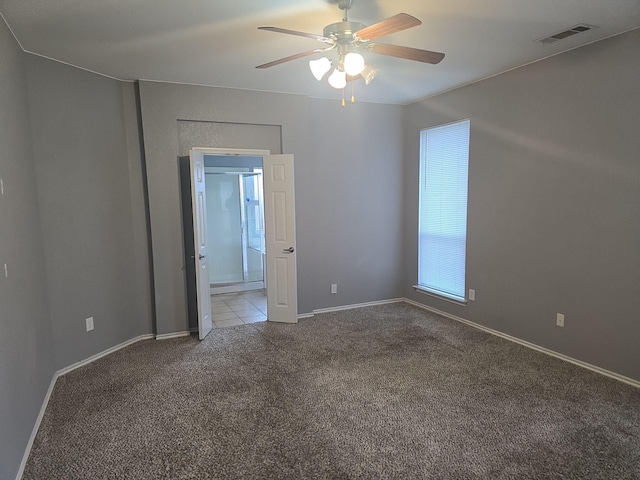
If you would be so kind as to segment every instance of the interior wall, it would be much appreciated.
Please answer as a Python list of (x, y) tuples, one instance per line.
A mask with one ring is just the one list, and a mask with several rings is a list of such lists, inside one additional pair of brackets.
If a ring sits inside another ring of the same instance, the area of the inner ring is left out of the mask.
[[(237, 124), (210, 139), (211, 144), (191, 146), (237, 148), (270, 149), (271, 145), (263, 145), (249, 135), (245, 135), (241, 124), (256, 125), (282, 125), (282, 149), (296, 154), (296, 180), (304, 184), (307, 150), (304, 140), (306, 136), (306, 98), (298, 96), (142, 81), (140, 88), (152, 239), (157, 331), (161, 335), (188, 330), (184, 250), (182, 230), (182, 211), (180, 199), (179, 162), (180, 148), (179, 121)], [(298, 294), (301, 307), (312, 306), (310, 282), (305, 273), (304, 247), (300, 247), (298, 266)], [(304, 221), (297, 217), (298, 239), (309, 234)]]
[[(4, 193), (0, 198), (0, 480), (14, 480), (36, 419), (55, 369), (43, 250), (39, 220), (38, 199), (27, 100), (26, 75), (23, 54), (4, 22), (0, 21), (0, 176), (3, 180)], [(6, 262), (8, 277), (3, 271)]]
[[(315, 258), (313, 275), (314, 309), (328, 308), (338, 305), (349, 305), (400, 297), (402, 281), (403, 199), (402, 106), (364, 103), (347, 104), (343, 109), (339, 101), (310, 99), (310, 116), (309, 143), (313, 152), (312, 176), (316, 181), (310, 194), (312, 199), (315, 246)], [(331, 284), (338, 284), (337, 294), (331, 294)]]
[[(339, 101), (309, 99), (301, 96), (142, 81), (140, 85), (149, 192), (156, 294), (157, 326), (159, 333), (174, 333), (188, 329), (185, 300), (184, 254), (181, 233), (181, 217), (178, 158), (185, 148), (183, 136), (179, 134), (179, 123), (186, 121), (215, 122), (228, 125), (226, 132), (208, 136), (208, 147), (244, 148), (269, 148), (245, 134), (239, 124), (280, 126), (281, 130), (281, 151), (295, 155), (298, 298), (299, 314), (311, 313), (314, 309), (392, 298), (398, 295), (401, 275), (402, 219), (402, 107), (359, 103), (341, 109)], [(340, 283), (339, 294), (329, 296), (329, 278)], [(381, 197), (374, 194), (376, 189), (386, 192)]]
[[(640, 309), (640, 140), (640, 61), (640, 30), (636, 30), (410, 105), (405, 108), (405, 263), (404, 296), (563, 354), (640, 380), (640, 324), (637, 320)], [(419, 138), (420, 129), (466, 118), (471, 119), (468, 213), (467, 264), (467, 288), (476, 289), (476, 300), (463, 307), (414, 292), (411, 286), (417, 282), (417, 241)], [(565, 314), (565, 328), (556, 327), (556, 312)]]
[[(27, 55), (29, 100), (47, 280), (49, 290), (56, 369), (62, 368), (142, 334), (150, 333), (149, 284), (147, 266), (144, 198), (134, 85), (117, 81), (32, 55)], [(86, 317), (94, 317), (95, 330), (87, 332), (85, 326)]]
[[(282, 148), (282, 129), (280, 125), (257, 124), (219, 121), (198, 121), (178, 120), (178, 144), (180, 156), (188, 156), (190, 148), (197, 147), (207, 147), (213, 145), (240, 145), (245, 144), (256, 146), (251, 148), (266, 150), (273, 154), (283, 153)], [(252, 164), (251, 157), (238, 156), (237, 163), (233, 161), (233, 165), (248, 161)]]

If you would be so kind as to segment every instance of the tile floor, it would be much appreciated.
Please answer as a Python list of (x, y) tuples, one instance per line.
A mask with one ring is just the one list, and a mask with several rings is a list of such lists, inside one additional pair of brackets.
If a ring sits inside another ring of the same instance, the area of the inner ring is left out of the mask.
[(220, 328), (246, 324), (265, 321), (267, 320), (267, 300), (264, 290), (251, 290), (253, 291), (213, 295), (211, 297), (212, 319), (215, 328)]

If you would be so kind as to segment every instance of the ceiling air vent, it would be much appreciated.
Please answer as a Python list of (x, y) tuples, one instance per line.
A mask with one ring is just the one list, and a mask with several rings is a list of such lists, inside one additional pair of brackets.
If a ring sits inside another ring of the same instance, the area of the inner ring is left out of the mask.
[(563, 31), (537, 40), (539, 42), (543, 44), (549, 44), (583, 32), (590, 30), (595, 27), (588, 25), (584, 24), (580, 24)]

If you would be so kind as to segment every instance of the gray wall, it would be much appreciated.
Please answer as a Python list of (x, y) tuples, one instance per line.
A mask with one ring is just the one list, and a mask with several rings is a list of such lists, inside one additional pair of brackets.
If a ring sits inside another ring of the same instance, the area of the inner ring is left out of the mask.
[[(359, 103), (349, 104), (342, 109), (340, 101), (310, 100), (310, 119), (309, 140), (313, 154), (312, 175), (316, 181), (305, 206), (310, 209), (314, 234), (313, 288), (315, 309), (401, 297), (402, 265), (402, 210), (403, 206), (402, 157), (402, 106)], [(338, 294), (330, 295), (331, 283), (338, 283)]]
[[(640, 160), (640, 107), (640, 31), (631, 32), (407, 107), (357, 103), (341, 109), (339, 102), (270, 93), (144, 82), (140, 83), (141, 120), (136, 111), (136, 87), (23, 53), (0, 22), (0, 175), (5, 181), (5, 195), (0, 197), (0, 265), (8, 262), (10, 278), (0, 275), (0, 480), (13, 479), (53, 372), (140, 334), (177, 332), (188, 329), (186, 303), (178, 156), (187, 144), (233, 148), (266, 148), (296, 155), (299, 312), (405, 296), (501, 331), (640, 380), (638, 312), (640, 308)], [(468, 260), (468, 287), (477, 289), (477, 300), (461, 307), (413, 292), (416, 274), (418, 130), (462, 118), (471, 118)], [(278, 143), (254, 134), (265, 126), (274, 126), (282, 133)], [(153, 251), (148, 251), (146, 197), (149, 205)], [(95, 316), (96, 331), (85, 333), (84, 317)], [(565, 329), (555, 327), (555, 312), (566, 314)], [(338, 282), (339, 294), (329, 295), (329, 284)], [(144, 156), (139, 129), (142, 120), (144, 135)], [(152, 254), (155, 286), (149, 277)], [(187, 128), (192, 121), (211, 123)]]
[(234, 144), (240, 145), (249, 142), (253, 145), (258, 145), (261, 150), (268, 150), (273, 154), (282, 153), (282, 128), (278, 125), (266, 125), (242, 123), (230, 123), (215, 121), (194, 121), (178, 120), (178, 143), (180, 156), (189, 156), (189, 150), (195, 146), (225, 145)]
[[(406, 107), (405, 111), (405, 296), (500, 331), (636, 379), (640, 379), (640, 216), (638, 212), (640, 201), (640, 30), (599, 42)], [(417, 194), (419, 129), (465, 118), (471, 118), (468, 224), (467, 288), (476, 289), (476, 301), (461, 307), (413, 292), (417, 276)], [(555, 327), (556, 312), (566, 314), (565, 328)]]
[[(41, 217), (42, 236), (45, 253), (56, 368), (62, 368), (150, 330), (148, 277), (142, 176), (133, 84), (119, 82), (39, 57), (27, 56), (29, 100)], [(96, 330), (86, 333), (85, 317), (94, 316)]]
[[(339, 101), (313, 100), (298, 96), (151, 82), (140, 82), (146, 162), (148, 174), (158, 333), (180, 332), (188, 328), (185, 297), (185, 282), (178, 166), (178, 155), (185, 152), (186, 140), (196, 146), (238, 148), (274, 149), (273, 141), (251, 134), (259, 125), (276, 125), (282, 128), (281, 150), (295, 155), (298, 300), (299, 313), (309, 313), (313, 309), (396, 297), (399, 291), (401, 238), (402, 164), (401, 107), (369, 104), (355, 104), (343, 109), (339, 107)], [(225, 123), (214, 131), (200, 128), (183, 130), (188, 121)], [(339, 294), (329, 297), (329, 285), (339, 281)], [(377, 258), (378, 252), (385, 255), (383, 261)], [(376, 118), (376, 127), (371, 126), (371, 118)], [(368, 208), (357, 202), (369, 202)]]
[[(0, 176), (4, 181), (4, 195), (0, 197), (0, 480), (14, 480), (17, 471), (34, 424), (54, 372), (52, 339), (45, 278), (44, 258), (39, 221), (38, 201), (28, 112), (24, 56), (2, 20), (0, 21)], [(9, 277), (5, 278), (3, 266), (5, 262), (8, 266)]]

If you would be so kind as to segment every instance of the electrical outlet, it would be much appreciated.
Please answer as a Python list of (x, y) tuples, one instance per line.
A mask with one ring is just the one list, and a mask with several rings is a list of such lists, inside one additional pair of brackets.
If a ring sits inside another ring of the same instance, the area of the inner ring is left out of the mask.
[(564, 324), (565, 318), (564, 314), (557, 313), (556, 320), (556, 325), (559, 327), (564, 327)]
[(94, 330), (94, 318), (92, 317), (90, 317), (85, 319), (86, 325), (86, 331), (88, 332)]
[(337, 294), (337, 284), (331, 284), (331, 294)]
[(470, 301), (475, 301), (475, 290), (473, 289), (469, 289), (469, 293), (468, 298)]

